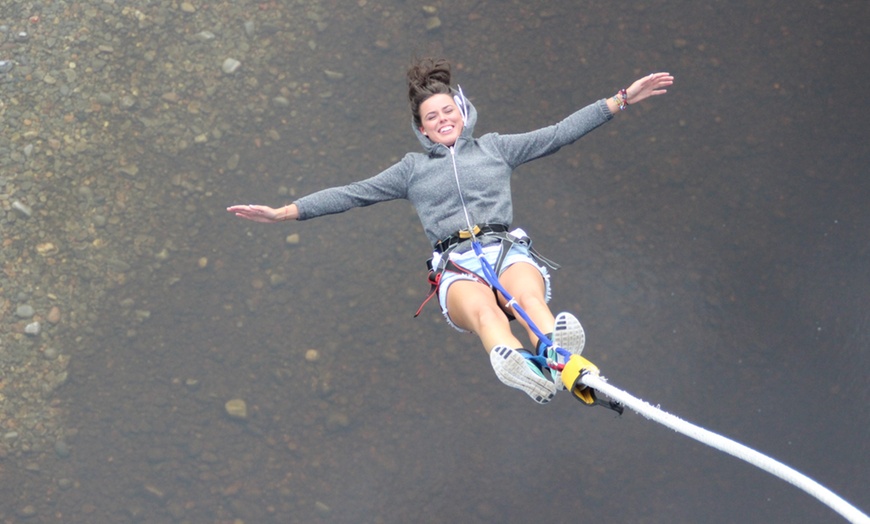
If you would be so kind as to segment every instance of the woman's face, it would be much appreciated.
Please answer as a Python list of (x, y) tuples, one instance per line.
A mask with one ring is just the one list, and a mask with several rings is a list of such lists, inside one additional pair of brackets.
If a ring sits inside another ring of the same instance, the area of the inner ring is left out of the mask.
[(452, 97), (446, 94), (435, 94), (424, 101), (419, 108), (421, 123), (420, 131), (432, 141), (449, 147), (453, 145), (463, 130), (463, 123), (460, 111)]

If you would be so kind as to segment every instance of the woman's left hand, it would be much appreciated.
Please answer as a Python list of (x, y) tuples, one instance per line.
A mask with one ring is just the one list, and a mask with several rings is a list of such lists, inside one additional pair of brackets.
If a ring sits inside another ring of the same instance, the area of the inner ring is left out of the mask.
[(278, 211), (268, 206), (260, 205), (234, 205), (227, 208), (227, 211), (238, 217), (262, 223), (273, 223), (282, 220), (278, 215)]
[(664, 72), (660, 72), (651, 74), (637, 80), (626, 89), (626, 102), (629, 104), (635, 104), (651, 96), (664, 95), (667, 91), (666, 87), (673, 84), (674, 78), (670, 73)]

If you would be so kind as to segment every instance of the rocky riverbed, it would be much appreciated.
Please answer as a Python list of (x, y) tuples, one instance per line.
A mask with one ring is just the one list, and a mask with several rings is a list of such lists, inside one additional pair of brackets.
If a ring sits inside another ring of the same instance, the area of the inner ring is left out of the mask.
[[(32, 474), (56, 467), (43, 465), (68, 456), (79, 429), (69, 421), (58, 388), (85, 377), (70, 377), (70, 360), (102, 354), (106, 336), (93, 330), (107, 306), (117, 313), (119, 344), (134, 339), (152, 311), (138, 303), (134, 293), (117, 294), (129, 281), (147, 281), (174, 257), (192, 256), (191, 269), (205, 269), (210, 263), (206, 253), (192, 249), (190, 239), (218, 215), (228, 202), (214, 199), (212, 189), (233, 173), (260, 171), (259, 151), (287, 138), (276, 124), (298, 128), (306, 144), (313, 144), (302, 124), (320, 119), (318, 106), (330, 100), (334, 87), (348, 81), (337, 60), (324, 60), (322, 35), (330, 24), (330, 6), (319, 2), (185, 2), (154, 0), (131, 3), (113, 0), (26, 2), (2, 0), (0, 4), (0, 317), (0, 460)], [(440, 25), (436, 8), (426, 7), (413, 12), (418, 32), (436, 31)], [(34, 517), (39, 505), (24, 503), (0, 510), (2, 516)], [(355, 7), (357, 13), (389, 20), (390, 15), (362, 0)], [(49, 472), (55, 486), (64, 491), (74, 484), (64, 473)], [(372, 40), (371, 52), (390, 50), (389, 37)], [(284, 184), (278, 193), (289, 199), (294, 189)]]

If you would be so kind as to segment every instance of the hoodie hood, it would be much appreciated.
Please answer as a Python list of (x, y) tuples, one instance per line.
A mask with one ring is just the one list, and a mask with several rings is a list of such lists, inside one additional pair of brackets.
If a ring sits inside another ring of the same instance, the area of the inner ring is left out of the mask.
[[(427, 154), (431, 156), (444, 156), (447, 152), (447, 147), (434, 142), (424, 135), (416, 125), (412, 117), (412, 130), (420, 142)], [(477, 118), (477, 113), (475, 108), (471, 102), (466, 97), (466, 102), (468, 110), (467, 120), (464, 124), (463, 129), (457, 141), (465, 139), (466, 140), (472, 139), (474, 128)], [(451, 94), (456, 95), (459, 93), (453, 89)]]

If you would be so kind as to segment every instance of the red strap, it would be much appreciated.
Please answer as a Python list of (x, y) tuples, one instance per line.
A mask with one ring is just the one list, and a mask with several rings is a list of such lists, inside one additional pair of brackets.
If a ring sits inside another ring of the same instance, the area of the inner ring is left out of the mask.
[[(430, 271), (428, 279), (431, 285), (430, 290), (426, 297), (414, 315), (414, 319), (420, 314), (425, 306), (437, 293), (440, 283), (441, 277), (443, 272), (435, 273), (434, 271)], [(434, 274), (434, 279), (432, 276)]]

